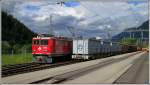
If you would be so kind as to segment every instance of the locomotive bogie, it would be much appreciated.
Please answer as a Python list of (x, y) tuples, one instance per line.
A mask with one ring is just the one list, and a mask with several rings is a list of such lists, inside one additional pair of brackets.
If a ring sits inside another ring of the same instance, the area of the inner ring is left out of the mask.
[(78, 59), (89, 60), (89, 57), (91, 56), (87, 55), (72, 55), (72, 59)]
[(35, 55), (37, 56), (33, 56), (33, 62), (40, 63), (52, 63), (53, 58), (50, 56), (48, 56), (44, 55), (46, 56), (42, 55), (37, 55), (39, 56)]

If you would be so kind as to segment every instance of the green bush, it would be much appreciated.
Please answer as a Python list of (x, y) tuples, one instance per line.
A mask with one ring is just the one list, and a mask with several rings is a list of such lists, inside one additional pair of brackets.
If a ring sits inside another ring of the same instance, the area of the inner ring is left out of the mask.
[(6, 41), (2, 41), (2, 50), (9, 50), (11, 48), (10, 44)]
[(134, 38), (125, 38), (127, 39), (122, 39), (120, 42), (120, 43), (130, 45), (136, 45), (136, 41), (138, 41)]

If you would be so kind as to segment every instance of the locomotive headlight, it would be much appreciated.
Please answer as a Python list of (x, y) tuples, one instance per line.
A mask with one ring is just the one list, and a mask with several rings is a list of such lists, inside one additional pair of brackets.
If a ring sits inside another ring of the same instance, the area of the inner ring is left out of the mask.
[(36, 50), (33, 50), (34, 53)]

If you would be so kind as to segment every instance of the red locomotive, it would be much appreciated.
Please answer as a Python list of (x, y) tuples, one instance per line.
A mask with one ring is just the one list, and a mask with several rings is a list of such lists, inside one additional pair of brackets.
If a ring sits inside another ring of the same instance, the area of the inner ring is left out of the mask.
[(67, 59), (71, 58), (72, 50), (72, 40), (67, 38), (61, 37), (36, 37), (32, 39), (32, 48), (33, 62), (46, 63), (51, 63), (55, 60), (59, 59), (60, 57), (61, 61), (63, 59)]

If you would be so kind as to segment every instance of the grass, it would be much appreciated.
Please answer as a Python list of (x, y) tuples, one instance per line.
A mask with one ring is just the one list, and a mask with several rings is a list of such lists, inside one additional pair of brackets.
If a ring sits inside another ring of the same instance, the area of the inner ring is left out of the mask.
[(2, 65), (10, 65), (14, 64), (27, 63), (32, 62), (32, 54), (30, 53), (26, 53), (28, 54), (16, 54), (12, 55), (6, 54), (2, 54)]

